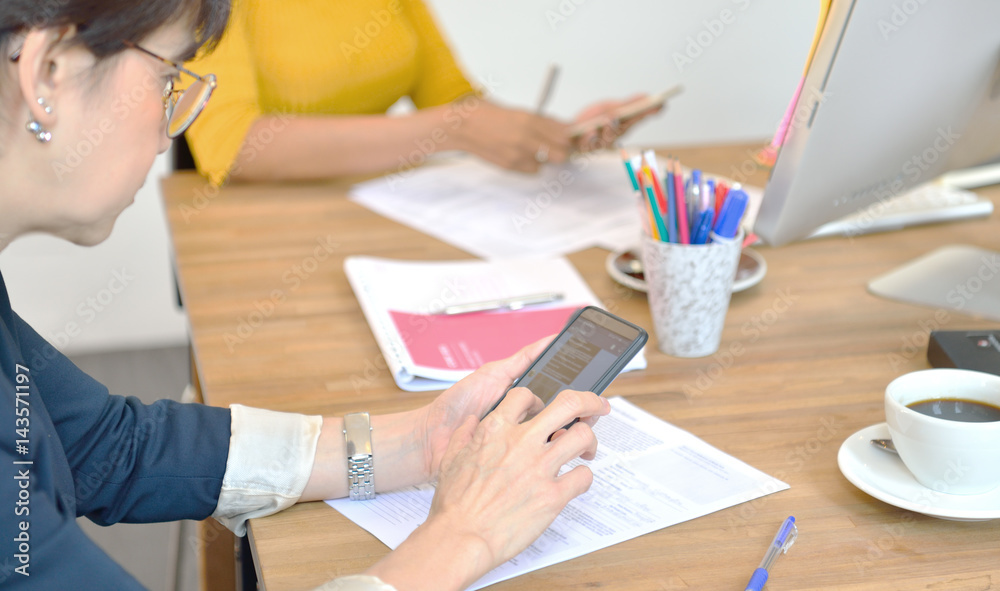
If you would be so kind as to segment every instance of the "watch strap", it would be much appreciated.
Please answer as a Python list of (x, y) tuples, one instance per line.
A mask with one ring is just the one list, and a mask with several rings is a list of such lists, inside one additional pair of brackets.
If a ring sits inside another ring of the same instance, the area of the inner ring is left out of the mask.
[(368, 412), (346, 414), (344, 418), (344, 432), (346, 445), (347, 465), (349, 496), (351, 500), (369, 500), (375, 498), (374, 473), (370, 417)]

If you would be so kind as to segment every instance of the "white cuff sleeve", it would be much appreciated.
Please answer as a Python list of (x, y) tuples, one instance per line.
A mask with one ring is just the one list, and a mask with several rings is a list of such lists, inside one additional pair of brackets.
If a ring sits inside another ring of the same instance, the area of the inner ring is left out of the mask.
[(330, 581), (314, 589), (313, 591), (396, 591), (395, 587), (385, 583), (376, 577), (364, 575), (354, 575), (338, 578)]
[(323, 417), (278, 412), (252, 408), (239, 405), (231, 405), (231, 438), (226, 470), (217, 507), (212, 516), (238, 536), (246, 535), (246, 519), (269, 515), (291, 506), (298, 500), (310, 476)]

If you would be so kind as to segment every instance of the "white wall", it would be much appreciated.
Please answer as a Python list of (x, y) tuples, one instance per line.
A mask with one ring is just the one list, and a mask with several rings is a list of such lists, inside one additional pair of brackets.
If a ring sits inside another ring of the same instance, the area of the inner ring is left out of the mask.
[(161, 346), (187, 343), (186, 323), (183, 314), (175, 305), (169, 242), (158, 181), (169, 169), (167, 155), (160, 155), (134, 204), (121, 215), (109, 239), (96, 247), (84, 248), (53, 237), (41, 235), (22, 237), (0, 253), (0, 264), (14, 308), (40, 333), (63, 351), (82, 352)]
[[(632, 132), (627, 143), (637, 145), (683, 145), (768, 138), (773, 132), (800, 77), (817, 16), (819, 1), (764, 0), (428, 0), (470, 77), (491, 87), (497, 101), (532, 109), (549, 63), (559, 63), (561, 73), (547, 112), (566, 118), (593, 100), (642, 92), (656, 92), (681, 83), (686, 89), (663, 115)], [(44, 335), (67, 352), (149, 347), (186, 342), (184, 315), (175, 307), (167, 232), (159, 191), (159, 177), (167, 172), (167, 159), (161, 156), (133, 206), (122, 215), (109, 241), (88, 250), (46, 236), (20, 239), (0, 254), (0, 262), (15, 309)]]
[(568, 118), (592, 101), (609, 97), (626, 97), (638, 92), (658, 92), (680, 83), (686, 91), (672, 102), (668, 111), (629, 134), (626, 144), (659, 145), (685, 145), (771, 138), (801, 75), (818, 16), (819, 0), (428, 0), (468, 73), (478, 81), (495, 84), (495, 97), (508, 104), (534, 107), (549, 63), (559, 63), (561, 72), (547, 112)]

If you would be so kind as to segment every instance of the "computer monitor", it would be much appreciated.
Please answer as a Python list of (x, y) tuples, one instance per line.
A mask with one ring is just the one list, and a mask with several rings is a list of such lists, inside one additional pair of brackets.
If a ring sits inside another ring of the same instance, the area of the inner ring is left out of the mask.
[(1000, 2), (989, 0), (955, 0), (931, 3), (925, 0), (834, 0), (803, 82), (798, 102), (766, 187), (754, 230), (766, 242), (775, 246), (805, 237), (820, 226), (881, 200), (888, 199), (949, 170), (976, 165), (1000, 157)]

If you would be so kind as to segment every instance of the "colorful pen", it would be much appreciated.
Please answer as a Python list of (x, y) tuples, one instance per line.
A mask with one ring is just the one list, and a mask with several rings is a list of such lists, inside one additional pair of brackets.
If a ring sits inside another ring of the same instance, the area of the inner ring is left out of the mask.
[(727, 196), (730, 189), (728, 185), (723, 181), (719, 181), (715, 189), (715, 201), (714, 206), (716, 219), (720, 215), (722, 206)]
[(639, 185), (634, 170), (627, 153), (623, 147), (620, 151), (621, 157), (627, 173), (632, 184), (634, 191), (639, 191)]
[(691, 244), (706, 244), (709, 238), (709, 234), (711, 230), (714, 214), (714, 210), (710, 208), (700, 213), (694, 226), (691, 238)]
[(646, 186), (646, 191), (653, 217), (653, 222), (656, 227), (658, 235), (656, 238), (661, 241), (668, 242), (669, 240), (667, 229), (662, 216), (656, 203), (654, 192), (652, 187)]
[(795, 541), (797, 537), (797, 528), (794, 517), (790, 516), (784, 522), (768, 548), (760, 565), (754, 572), (747, 586), (745, 591), (761, 591), (770, 575), (768, 571), (780, 553), (786, 553)]
[(729, 192), (719, 216), (715, 221), (713, 230), (716, 235), (722, 238), (732, 238), (736, 236), (741, 221), (749, 200), (749, 197), (746, 192), (739, 188), (735, 188)]
[[(656, 159), (655, 154), (652, 150), (648, 150), (643, 156), (644, 162), (644, 169), (649, 175), (649, 183), (652, 187), (655, 195), (659, 213), (661, 218), (666, 218), (668, 214), (668, 209), (666, 199), (661, 182), (658, 175), (658, 163)], [(668, 229), (664, 226), (663, 231), (661, 231), (661, 239), (664, 241), (670, 241), (669, 237), (664, 232)]]
[(690, 244), (689, 231), (689, 219), (687, 215), (687, 206), (685, 198), (683, 175), (679, 161), (674, 160), (672, 166), (674, 173), (677, 222), (678, 234), (677, 242), (681, 244)]
[(678, 232), (675, 189), (674, 174), (670, 169), (668, 159), (668, 165), (665, 177), (665, 185), (667, 196), (667, 218), (666, 222), (670, 240), (672, 242), (678, 242)]
[(651, 200), (646, 197), (647, 193), (645, 184), (645, 174), (641, 172), (637, 176), (640, 189), (640, 196), (643, 203), (643, 207), (645, 211), (645, 216), (648, 222), (648, 235), (655, 240), (660, 240), (658, 229), (655, 221), (654, 204)]

